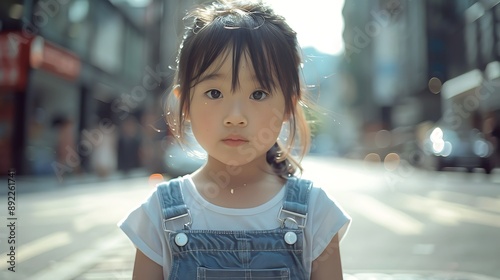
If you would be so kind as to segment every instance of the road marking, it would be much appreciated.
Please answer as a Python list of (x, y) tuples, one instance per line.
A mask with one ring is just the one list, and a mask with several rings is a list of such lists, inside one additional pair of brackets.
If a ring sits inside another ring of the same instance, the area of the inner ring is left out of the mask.
[[(69, 233), (65, 232), (56, 232), (20, 246), (16, 246), (16, 263), (24, 262), (25, 261), (36, 256), (56, 248), (64, 246), (70, 243), (72, 239)], [(2, 253), (2, 256), (0, 256), (0, 271), (5, 269), (9, 266), (8, 259), (6, 253)]]
[[(102, 213), (96, 212), (92, 212), (84, 215), (75, 216), (74, 220), (72, 221), (73, 229), (77, 232), (83, 232), (102, 225), (109, 225), (110, 216), (109, 215), (110, 213), (105, 214), (107, 215), (102, 215)], [(117, 221), (121, 218), (117, 217), (113, 220)]]
[(496, 212), (500, 213), (500, 198), (482, 197), (477, 197), (476, 200), (476, 205), (481, 208), (489, 211)]
[[(136, 205), (130, 204), (128, 208), (121, 207), (115, 207), (107, 209), (105, 208), (98, 208), (103, 210), (101, 211), (90, 211), (87, 213), (74, 216), (72, 223), (73, 229), (77, 232), (84, 232), (96, 227), (101, 226), (109, 226), (111, 220), (114, 225), (118, 221), (125, 217), (128, 212)], [(105, 215), (101, 214), (105, 211)]]
[[(500, 228), (500, 215), (482, 211), (465, 205), (415, 195), (400, 194), (403, 200), (404, 204), (407, 208), (416, 212), (426, 214), (435, 221), (447, 224), (453, 224), (457, 225), (462, 222), (466, 222), (476, 224)], [(442, 213), (446, 213), (445, 217)]]
[(399, 235), (416, 235), (421, 234), (424, 228), (424, 224), (403, 212), (388, 206), (381, 202), (375, 199), (365, 195), (351, 193), (345, 198), (349, 200), (349, 208), (350, 208), (374, 222)]
[(85, 203), (79, 203), (78, 201), (73, 204), (56, 208), (52, 206), (51, 207), (47, 207), (39, 205), (35, 208), (33, 213), (33, 217), (42, 218), (62, 217), (65, 216), (73, 216), (78, 215), (82, 213), (86, 213), (95, 208), (95, 206), (91, 204)]
[(431, 191), (428, 196), (433, 199), (437, 199), (445, 201), (450, 201), (445, 198), (449, 198), (454, 201), (462, 202), (467, 203), (487, 211), (496, 212), (500, 213), (500, 198), (496, 198), (483, 196), (478, 196), (467, 194), (451, 191)]
[[(356, 189), (365, 190), (376, 190), (387, 189), (387, 185), (386, 178), (382, 174), (377, 166), (378, 165), (368, 166), (364, 165), (366, 162), (353, 160), (335, 159), (329, 157), (313, 156), (309, 155), (303, 159), (303, 163), (304, 171), (301, 178), (312, 179), (316, 186), (320, 186), (326, 190), (333, 187), (336, 192), (346, 190), (352, 191)], [(330, 176), (324, 176), (324, 174), (336, 174), (333, 178)]]

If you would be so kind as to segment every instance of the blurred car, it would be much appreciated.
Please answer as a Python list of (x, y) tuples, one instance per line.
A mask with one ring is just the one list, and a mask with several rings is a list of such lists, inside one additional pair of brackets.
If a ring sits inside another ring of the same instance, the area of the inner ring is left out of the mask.
[(166, 166), (166, 173), (173, 178), (185, 175), (193, 172), (199, 168), (204, 164), (205, 160), (205, 153), (201, 147), (196, 141), (187, 139), (188, 143), (185, 147), (180, 145), (173, 137), (166, 137), (163, 141), (162, 145), (164, 148), (164, 159)]
[(435, 168), (440, 171), (448, 167), (459, 167), (464, 168), (471, 172), (476, 168), (480, 168), (484, 169), (485, 173), (490, 174), (494, 168), (493, 151), (493, 147), (492, 143), (488, 141), (480, 131), (476, 129), (464, 130), (453, 130), (443, 125), (439, 125), (432, 128), (428, 133), (424, 143), (424, 152), (435, 158)]

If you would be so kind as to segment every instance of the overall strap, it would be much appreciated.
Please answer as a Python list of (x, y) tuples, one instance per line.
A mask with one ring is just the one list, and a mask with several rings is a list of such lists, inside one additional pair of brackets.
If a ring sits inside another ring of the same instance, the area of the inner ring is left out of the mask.
[(157, 185), (157, 190), (160, 203), (162, 209), (163, 221), (162, 225), (164, 230), (167, 231), (166, 223), (177, 219), (186, 217), (190, 220), (185, 224), (185, 228), (190, 226), (192, 222), (191, 217), (189, 210), (184, 201), (181, 189), (181, 178), (175, 178)]
[[(278, 218), (281, 222), (283, 227), (287, 220), (294, 222), (299, 228), (303, 228), (306, 222), (308, 209), (309, 199), (310, 192), (312, 188), (312, 182), (308, 180), (302, 179), (295, 177), (289, 177), (286, 186), (286, 192), (283, 205), (280, 210)], [(300, 218), (301, 222), (298, 222)]]

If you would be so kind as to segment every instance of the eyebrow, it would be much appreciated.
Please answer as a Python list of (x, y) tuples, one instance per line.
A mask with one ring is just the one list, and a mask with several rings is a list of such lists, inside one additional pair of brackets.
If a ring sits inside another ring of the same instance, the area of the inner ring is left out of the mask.
[(206, 75), (204, 75), (199, 79), (198, 79), (197, 83), (200, 83), (207, 80), (214, 80), (219, 79), (224, 77), (226, 76), (222, 74), (217, 72), (213, 72)]
[[(201, 76), (201, 78), (197, 79), (195, 83), (194, 82), (193, 87), (203, 82), (211, 80), (215, 80), (223, 78), (226, 78), (227, 76), (221, 73), (217, 72), (214, 72)], [(258, 79), (256, 75), (255, 74), (251, 76), (251, 78), (253, 81), (258, 83)]]

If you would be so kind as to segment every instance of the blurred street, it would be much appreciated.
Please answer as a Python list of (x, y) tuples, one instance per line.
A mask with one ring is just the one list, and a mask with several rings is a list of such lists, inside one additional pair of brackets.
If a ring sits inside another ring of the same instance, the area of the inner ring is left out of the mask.
[[(311, 155), (303, 161), (304, 175), (331, 194), (353, 218), (353, 223), (341, 246), (345, 280), (413, 279), (452, 280), (500, 280), (500, 0), (347, 0), (331, 1), (267, 0), (273, 9), (282, 15), (296, 32), (302, 55), (301, 76), (304, 100), (298, 102), (303, 108), (311, 134)], [(204, 152), (198, 143), (192, 143), (193, 151), (185, 150), (177, 144), (177, 132), (166, 123), (168, 95), (179, 86), (175, 80), (181, 40), (192, 28), (184, 18), (186, 11), (203, 0), (1, 0), (0, 5), (0, 175), (4, 184), (0, 188), (0, 279), (72, 279), (131, 279), (135, 248), (115, 224), (152, 192), (159, 173), (175, 176), (192, 172), (205, 162), (190, 155)], [(282, 132), (293, 131), (293, 127), (284, 124)]]
[[(500, 279), (500, 173), (498, 169), (489, 175), (480, 173), (436, 172), (418, 170), (403, 164), (388, 166), (377, 166), (364, 162), (342, 159), (310, 156), (304, 160), (305, 177), (314, 179), (317, 184), (323, 186), (348, 212), (353, 218), (353, 223), (346, 237), (341, 244), (344, 270), (348, 279)], [(115, 225), (132, 207), (142, 201), (154, 187), (145, 175), (126, 179), (120, 178), (99, 183), (78, 184), (49, 188), (43, 192), (27, 191), (19, 192), (17, 196), (16, 259), (15, 272), (9, 271), (7, 243), (0, 243), (0, 279), (130, 279), (133, 265), (134, 247)], [(0, 199), (2, 209), (6, 209), (7, 196), (2, 191)], [(2, 240), (6, 240), (7, 229), (4, 225), (0, 230)], [(17, 188), (21, 190), (23, 182), (21, 177), (17, 181)], [(7, 216), (2, 216), (3, 221), (7, 224)]]

